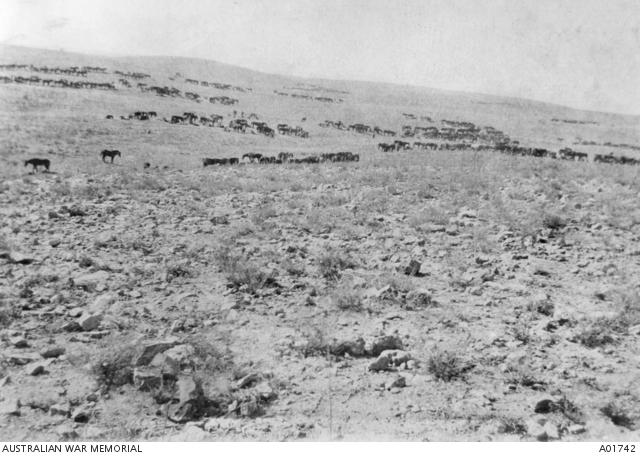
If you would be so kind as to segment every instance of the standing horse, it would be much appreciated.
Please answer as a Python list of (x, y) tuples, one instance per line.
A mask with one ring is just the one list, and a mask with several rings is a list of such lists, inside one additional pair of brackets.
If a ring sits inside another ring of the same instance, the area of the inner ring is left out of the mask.
[(121, 155), (120, 151), (116, 150), (102, 150), (101, 153), (101, 157), (103, 162), (106, 162), (106, 157), (110, 157), (111, 161), (110, 163), (113, 163), (115, 157), (121, 157)]

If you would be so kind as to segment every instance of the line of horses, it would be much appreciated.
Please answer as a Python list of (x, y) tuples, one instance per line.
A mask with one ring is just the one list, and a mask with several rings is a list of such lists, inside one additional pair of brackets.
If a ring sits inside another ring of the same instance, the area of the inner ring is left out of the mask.
[(41, 85), (51, 87), (80, 89), (117, 90), (113, 83), (102, 83), (86, 81), (71, 81), (64, 79), (60, 79), (56, 80), (52, 79), (44, 79), (37, 76), (24, 77), (20, 76), (11, 77), (9, 76), (0, 76), (0, 83), (10, 83), (34, 85)]
[(221, 165), (258, 164), (283, 164), (287, 163), (298, 164), (310, 164), (330, 162), (356, 162), (360, 159), (359, 155), (351, 152), (324, 153), (320, 155), (313, 155), (300, 158), (295, 158), (292, 153), (282, 152), (275, 156), (268, 156), (257, 153), (248, 153), (243, 155), (241, 159), (236, 157), (230, 158), (203, 158), (202, 162), (204, 167), (215, 165)]

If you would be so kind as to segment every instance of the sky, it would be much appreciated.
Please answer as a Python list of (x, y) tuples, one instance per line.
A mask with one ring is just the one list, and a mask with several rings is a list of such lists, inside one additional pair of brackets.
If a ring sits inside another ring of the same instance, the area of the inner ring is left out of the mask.
[(384, 82), (519, 97), (551, 102), (576, 108), (640, 115), (640, 1), (636, 0), (102, 0), (0, 0), (0, 43), (109, 55), (164, 55), (205, 58), (271, 73), (307, 77)]

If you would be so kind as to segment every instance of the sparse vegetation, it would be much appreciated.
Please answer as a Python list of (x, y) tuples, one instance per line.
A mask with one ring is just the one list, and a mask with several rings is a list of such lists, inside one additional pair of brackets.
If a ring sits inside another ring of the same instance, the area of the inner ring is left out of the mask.
[(435, 349), (428, 359), (427, 362), (427, 366), (428, 372), (432, 374), (436, 379), (446, 382), (461, 379), (463, 376), (466, 368), (458, 354), (448, 350)]
[(341, 276), (344, 269), (357, 267), (356, 266), (352, 259), (345, 254), (332, 250), (326, 250), (318, 259), (318, 267), (321, 276), (328, 280), (333, 281), (338, 280)]

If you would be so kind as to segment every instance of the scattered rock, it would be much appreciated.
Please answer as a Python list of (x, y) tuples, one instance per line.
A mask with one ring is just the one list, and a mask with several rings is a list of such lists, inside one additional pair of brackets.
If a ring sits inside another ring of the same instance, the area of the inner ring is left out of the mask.
[(214, 225), (228, 225), (229, 223), (228, 217), (224, 215), (219, 215), (221, 216), (213, 216), (210, 220), (210, 222)]
[(170, 357), (165, 353), (158, 353), (153, 359), (149, 365), (158, 369), (164, 378), (168, 377), (175, 378), (178, 376), (181, 371), (180, 364)]
[(68, 402), (63, 402), (65, 403), (60, 403), (52, 405), (49, 409), (49, 413), (52, 415), (59, 415), (67, 417), (70, 416), (71, 410), (70, 406)]
[(256, 416), (260, 414), (262, 410), (255, 397), (251, 397), (241, 403), (239, 411), (241, 417), (251, 418)]
[(25, 373), (28, 375), (35, 376), (43, 374), (46, 372), (45, 365), (44, 363), (34, 363), (27, 365), (25, 368)]
[(82, 315), (77, 321), (78, 325), (80, 326), (82, 330), (87, 331), (91, 331), (97, 329), (100, 325), (102, 321), (102, 315), (98, 314), (87, 314)]
[(385, 384), (385, 389), (390, 390), (393, 388), (402, 388), (406, 387), (406, 381), (405, 377), (401, 376), (398, 376), (393, 379), (389, 381)]
[(258, 382), (261, 376), (257, 373), (251, 373), (247, 375), (246, 375), (237, 381), (236, 386), (239, 389), (241, 389), (249, 387), (254, 384)]
[(54, 248), (58, 247), (61, 243), (61, 239), (56, 237), (51, 239), (50, 238), (49, 245)]
[(79, 205), (75, 205), (69, 208), (66, 208), (66, 210), (69, 215), (70, 216), (75, 217), (79, 217), (86, 216), (87, 214), (86, 210), (79, 206)]
[(98, 248), (100, 248), (108, 246), (115, 238), (114, 234), (110, 232), (103, 232), (98, 234), (95, 238), (94, 245)]
[(400, 366), (404, 364), (405, 368), (408, 368), (408, 363), (413, 360), (412, 356), (408, 352), (401, 350), (386, 350), (380, 354), (380, 357), (387, 357), (393, 366)]
[(391, 335), (379, 337), (372, 342), (371, 346), (365, 351), (371, 356), (376, 356), (380, 355), (383, 351), (388, 350), (402, 350), (404, 347), (402, 341), (399, 336)]
[(93, 314), (103, 314), (115, 303), (117, 299), (115, 295), (110, 293), (106, 293), (101, 295), (97, 297), (89, 307), (89, 312)]
[(150, 391), (160, 386), (162, 382), (162, 375), (160, 369), (154, 368), (144, 368), (136, 367), (133, 372), (133, 377), (134, 385), (141, 391)]
[(330, 349), (331, 354), (335, 356), (343, 356), (347, 355), (354, 357), (362, 357), (366, 355), (365, 346), (365, 341), (361, 338), (351, 341), (343, 341), (335, 343)]
[(584, 425), (576, 424), (569, 426), (568, 431), (571, 434), (576, 435), (580, 434), (585, 433), (587, 429)]
[(178, 344), (179, 339), (176, 337), (170, 337), (164, 340), (148, 341), (143, 344), (135, 361), (135, 366), (144, 366), (149, 364), (158, 353), (161, 353)]
[(415, 260), (411, 260), (409, 264), (405, 267), (404, 272), (405, 275), (414, 276), (418, 276), (421, 267), (421, 263)]
[(208, 432), (221, 431), (229, 431), (235, 429), (238, 424), (238, 420), (233, 418), (218, 417), (220, 418), (211, 418), (206, 421), (203, 427), (204, 430)]
[(368, 369), (370, 371), (376, 372), (383, 371), (392, 370), (391, 359), (387, 356), (379, 356), (377, 359), (369, 364)]
[(167, 417), (172, 421), (181, 423), (201, 417), (207, 404), (207, 400), (204, 394), (201, 383), (196, 381), (190, 377), (184, 376), (178, 379), (177, 386), (179, 403), (171, 406)]
[(15, 347), (16, 348), (26, 348), (29, 346), (28, 342), (26, 338), (22, 336), (14, 336), (9, 338), (9, 343)]
[(56, 432), (60, 439), (64, 441), (67, 440), (73, 440), (78, 438), (78, 434), (72, 425), (66, 424), (63, 425), (57, 428)]
[(74, 320), (74, 321), (65, 322), (61, 327), (61, 330), (69, 332), (74, 332), (79, 331), (82, 329), (78, 321)]
[(406, 296), (405, 303), (405, 308), (409, 310), (422, 309), (420, 308), (430, 307), (435, 304), (432, 298), (431, 294), (428, 290), (420, 288), (420, 289), (411, 290)]
[(77, 276), (72, 279), (73, 283), (76, 287), (82, 288), (88, 291), (94, 291), (98, 289), (104, 289), (109, 278), (109, 273), (103, 270), (101, 270), (93, 273), (85, 274)]
[(268, 382), (260, 382), (254, 389), (254, 391), (262, 401), (268, 402), (273, 400), (277, 398), (277, 394), (269, 384)]
[(23, 365), (40, 360), (41, 358), (39, 354), (30, 352), (29, 353), (25, 352), (26, 353), (16, 353), (8, 354), (7, 357), (11, 364), (19, 365)]
[(81, 307), (74, 307), (70, 309), (69, 310), (67, 313), (68, 316), (73, 318), (77, 318), (81, 316), (84, 312), (84, 309)]
[(548, 422), (544, 425), (543, 430), (546, 435), (546, 440), (558, 440), (560, 437), (559, 431), (557, 425), (551, 422)]
[(0, 402), (0, 415), (7, 415), (20, 416), (20, 410), (21, 404), (19, 399), (11, 398), (7, 398), (2, 402)]
[(19, 252), (13, 251), (9, 253), (8, 258), (10, 261), (16, 264), (20, 264), (27, 265), (32, 263), (36, 260), (35, 259)]
[(44, 358), (56, 358), (64, 354), (66, 350), (64, 347), (58, 346), (52, 346), (54, 347), (50, 347), (43, 349), (40, 353), (40, 355)]
[(534, 410), (535, 413), (545, 414), (553, 412), (557, 410), (558, 408), (556, 404), (553, 400), (549, 399), (545, 399), (536, 403)]
[(71, 417), (74, 422), (79, 423), (88, 423), (92, 415), (92, 410), (85, 406), (80, 406), (72, 412), (72, 416)]

